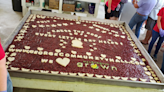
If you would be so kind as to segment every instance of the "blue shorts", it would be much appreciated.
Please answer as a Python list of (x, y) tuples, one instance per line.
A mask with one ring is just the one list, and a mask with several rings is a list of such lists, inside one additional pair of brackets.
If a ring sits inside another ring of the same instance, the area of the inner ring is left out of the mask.
[(7, 71), (7, 92), (13, 92), (13, 87), (11, 79), (9, 73)]

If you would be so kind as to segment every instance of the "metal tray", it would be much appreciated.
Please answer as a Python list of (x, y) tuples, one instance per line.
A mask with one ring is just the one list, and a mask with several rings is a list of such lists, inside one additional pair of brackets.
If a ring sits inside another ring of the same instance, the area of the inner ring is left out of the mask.
[[(164, 76), (156, 64), (149, 55), (138, 39), (136, 37), (129, 27), (125, 22), (119, 21), (105, 20), (93, 18), (84, 17), (80, 17), (81, 20), (85, 20), (98, 21), (102, 22), (111, 23), (120, 24), (124, 26), (131, 36), (133, 40), (142, 53), (145, 57), (149, 63), (149, 64), (161, 81), (163, 83), (152, 83), (148, 82), (132, 81), (116, 80), (112, 79), (98, 78), (94, 78), (84, 77), (76, 76), (64, 75), (54, 74), (50, 74), (44, 73), (46, 74), (40, 73), (24, 72), (19, 70), (17, 71), (9, 70), (11, 76), (14, 77), (38, 79), (51, 80), (62, 81), (81, 82), (90, 83), (103, 84), (114, 85), (123, 86), (136, 87), (147, 88), (164, 89)], [(65, 14), (60, 14), (48, 12), (42, 11), (37, 11), (31, 10), (27, 12), (27, 13), (21, 21), (18, 26), (9, 37), (5, 43), (3, 44), (2, 45), (5, 51), (10, 44), (21, 28), (30, 14), (39, 14), (48, 16), (52, 16), (63, 17), (71, 19), (79, 19), (79, 17), (78, 16), (74, 16)]]

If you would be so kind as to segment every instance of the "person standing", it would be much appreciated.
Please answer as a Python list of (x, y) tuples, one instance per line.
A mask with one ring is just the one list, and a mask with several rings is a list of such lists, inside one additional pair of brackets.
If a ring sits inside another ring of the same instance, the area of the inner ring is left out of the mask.
[(163, 62), (161, 68), (162, 73), (164, 74), (164, 51), (163, 53)]
[(136, 0), (132, 0), (134, 1), (132, 2), (135, 8), (137, 8), (137, 12), (134, 14), (129, 23), (130, 28), (133, 29), (133, 28), (136, 24), (135, 36), (136, 35), (138, 39), (140, 34), (140, 29), (144, 21), (147, 20), (149, 14), (156, 4), (157, 0), (140, 0), (138, 3)]
[(121, 1), (117, 6), (113, 12), (113, 14), (112, 14), (110, 19), (113, 20), (118, 20), (119, 18), (125, 3), (129, 2), (127, 1), (129, 0), (121, 0)]
[(157, 55), (162, 43), (163, 43), (164, 37), (164, 7), (159, 11), (158, 15), (158, 19), (156, 24), (153, 29), (152, 34), (152, 39), (149, 45), (148, 52), (150, 55), (151, 53), (151, 49), (152, 51), (153, 46), (157, 39), (158, 39), (158, 40), (155, 52), (154, 53), (153, 58), (156, 62), (157, 60)]
[(164, 5), (164, 1), (162, 0), (157, 0), (157, 3), (151, 12), (148, 17), (147, 22), (145, 27), (147, 30), (146, 36), (144, 40), (141, 40), (141, 43), (145, 45), (147, 45), (149, 40), (150, 40), (150, 39), (152, 35), (152, 31), (157, 21), (158, 17), (157, 15), (159, 11), (162, 7)]
[(0, 40), (0, 92), (13, 92), (13, 88), (9, 73), (8, 73), (5, 64), (6, 66), (6, 63), (5, 52), (4, 52), (2, 47), (1, 44), (1, 38)]
[(115, 8), (117, 7), (121, 0), (108, 0), (105, 5), (105, 19), (109, 19), (113, 16)]

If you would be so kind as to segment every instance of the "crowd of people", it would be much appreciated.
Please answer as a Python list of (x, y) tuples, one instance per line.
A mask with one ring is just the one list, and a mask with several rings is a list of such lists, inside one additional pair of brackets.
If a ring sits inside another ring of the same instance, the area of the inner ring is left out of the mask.
[[(157, 55), (162, 44), (164, 39), (164, 5), (164, 1), (162, 0), (132, 0), (132, 2), (133, 6), (137, 9), (136, 12), (131, 19), (129, 23), (129, 26), (132, 30), (135, 25), (136, 25), (135, 32), (136, 37), (139, 38), (140, 34), (140, 30), (144, 22), (145, 21), (146, 21), (146, 25), (145, 27), (148, 31), (147, 30), (146, 36), (144, 40), (141, 40), (141, 43), (145, 45), (148, 45), (148, 43), (151, 37), (153, 37), (152, 38), (149, 45), (148, 49), (148, 53), (151, 54), (151, 51), (157, 39), (158, 39), (157, 46), (156, 44), (156, 49), (152, 57), (155, 60), (153, 61), (157, 61)], [(118, 20), (119, 17), (123, 7), (124, 3), (126, 3), (129, 1), (127, 0), (107, 0), (106, 4), (105, 5), (105, 19)], [(163, 61), (161, 70), (164, 74), (164, 52), (163, 55)]]

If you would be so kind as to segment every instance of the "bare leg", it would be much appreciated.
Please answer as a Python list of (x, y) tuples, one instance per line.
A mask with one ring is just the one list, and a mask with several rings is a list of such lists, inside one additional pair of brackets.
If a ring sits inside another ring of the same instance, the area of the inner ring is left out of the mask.
[(145, 39), (141, 41), (143, 44), (148, 44), (148, 42), (150, 39), (152, 35), (152, 31), (150, 30), (148, 30), (146, 34), (146, 35)]
[(163, 51), (164, 53), (164, 41), (161, 47), (161, 51)]
[(116, 17), (111, 17), (110, 20), (118, 20), (118, 18)]
[(110, 20), (115, 20), (115, 17), (110, 17)]
[(147, 22), (147, 21), (146, 19), (142, 25), (142, 27), (146, 27), (145, 26)]
[(115, 20), (118, 20), (120, 18), (115, 17)]

